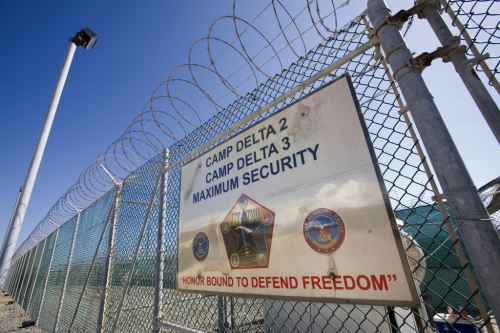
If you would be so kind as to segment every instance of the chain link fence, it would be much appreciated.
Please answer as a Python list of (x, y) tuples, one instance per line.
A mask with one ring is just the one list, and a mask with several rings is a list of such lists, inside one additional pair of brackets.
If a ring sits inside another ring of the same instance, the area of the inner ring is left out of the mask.
[(471, 58), (484, 61), (475, 64), (475, 69), (485, 75), (488, 83), (492, 86), (500, 93), (500, 85), (498, 81), (498, 76), (500, 69), (500, 58), (499, 47), (500, 43), (499, 28), (500, 14), (497, 1), (481, 0), (450, 0), (447, 4), (446, 0), (440, 0), (444, 9), (449, 15), (453, 24), (459, 31), (463, 44), (467, 46), (467, 55)]
[[(439, 197), (438, 188), (419, 142), (417, 133), (379, 47), (374, 42), (368, 21), (364, 14), (353, 20), (321, 44), (246, 95), (240, 97), (187, 136), (169, 147), (168, 153), (158, 155), (127, 176), (124, 180), (20, 257), (12, 265), (7, 282), (7, 290), (45, 332), (147, 332), (157, 329), (162, 332), (178, 331), (191, 332), (430, 332), (436, 330), (434, 318), (445, 313), (448, 308), (467, 310), (472, 316), (469, 320), (480, 329), (492, 333), (496, 325), (490, 318), (489, 310), (468, 261), (453, 220), (448, 214), (446, 204)], [(328, 83), (346, 72), (350, 74), (400, 229), (414, 279), (420, 292), (421, 307), (417, 309), (378, 306), (284, 301), (268, 299), (234, 297), (180, 292), (176, 289), (178, 218), (181, 167), (185, 161), (198, 156), (235, 134), (240, 132)], [(498, 23), (488, 24), (498, 20), (498, 1), (453, 1), (444, 5), (468, 46), (469, 55), (476, 57), (492, 52), (492, 57), (476, 65), (486, 75), (488, 84), (496, 85), (500, 58), (493, 52), (499, 40)]]

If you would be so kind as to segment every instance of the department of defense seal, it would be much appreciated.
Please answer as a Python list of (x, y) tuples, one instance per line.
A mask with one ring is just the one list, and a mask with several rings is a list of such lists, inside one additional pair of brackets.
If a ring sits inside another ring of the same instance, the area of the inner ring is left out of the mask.
[(332, 210), (325, 208), (318, 208), (309, 213), (306, 217), (303, 224), (303, 231), (304, 237), (307, 243), (313, 250), (322, 254), (331, 254), (340, 248), (345, 238), (345, 226), (340, 216)]
[(202, 261), (207, 257), (209, 250), (209, 240), (206, 234), (202, 232), (198, 232), (194, 238), (193, 243), (193, 254), (197, 260)]

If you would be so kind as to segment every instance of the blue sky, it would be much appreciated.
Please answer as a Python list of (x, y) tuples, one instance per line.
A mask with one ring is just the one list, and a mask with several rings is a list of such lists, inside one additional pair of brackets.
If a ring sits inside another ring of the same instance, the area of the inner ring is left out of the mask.
[[(94, 49), (77, 51), (59, 107), (21, 232), (20, 241), (24, 239), (55, 202), (107, 145), (119, 136), (135, 115), (141, 111), (156, 85), (164, 79), (175, 66), (186, 62), (188, 51), (193, 41), (205, 35), (212, 21), (217, 17), (231, 13), (232, 0), (204, 1), (199, 0), (169, 1), (74, 1), (33, 1), (22, 0), (0, 2), (0, 28), (3, 32), (0, 53), (0, 148), (1, 152), (0, 175), (0, 235), (2, 239), (12, 211), (18, 189), (22, 185), (64, 56), (69, 38), (82, 27), (89, 26), (100, 35), (100, 40)], [(500, 159), (499, 148), (477, 109), (459, 81), (450, 65), (437, 62), (423, 73), (477, 187), (500, 175)], [(417, 20), (407, 37), (408, 42), (416, 53), (432, 50), (438, 45), (424, 23)], [(356, 1), (345, 13), (353, 16), (361, 11), (365, 1)], [(264, 1), (244, 3), (243, 13), (261, 8)], [(226, 23), (218, 26), (218, 33), (223, 34), (230, 26)], [(391, 1), (391, 5), (410, 6), (410, 1), (400, 2)]]

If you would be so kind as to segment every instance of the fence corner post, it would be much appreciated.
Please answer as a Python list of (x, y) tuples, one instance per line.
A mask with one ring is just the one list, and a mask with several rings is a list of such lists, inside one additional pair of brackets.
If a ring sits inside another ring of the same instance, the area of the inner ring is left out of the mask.
[(457, 222), (457, 226), (483, 291), (496, 318), (500, 318), (500, 286), (497, 282), (500, 276), (500, 240), (479, 195), (437, 108), (421, 74), (421, 69), (411, 65), (413, 58), (400, 31), (400, 24), (391, 19), (390, 10), (383, 0), (368, 0), (367, 12), (389, 64), (394, 72), (394, 76), (399, 85), (423, 142), (442, 188), (452, 216)]

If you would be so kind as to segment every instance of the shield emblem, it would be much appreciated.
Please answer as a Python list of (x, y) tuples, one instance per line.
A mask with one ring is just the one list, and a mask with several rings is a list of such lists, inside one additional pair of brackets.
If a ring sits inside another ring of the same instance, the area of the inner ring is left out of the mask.
[(263, 268), (267, 268), (269, 264), (269, 259), (272, 241), (275, 214), (270, 210), (249, 197), (245, 195), (241, 195), (237, 202), (232, 208), (220, 226), (223, 237), (228, 259), (232, 269)]

